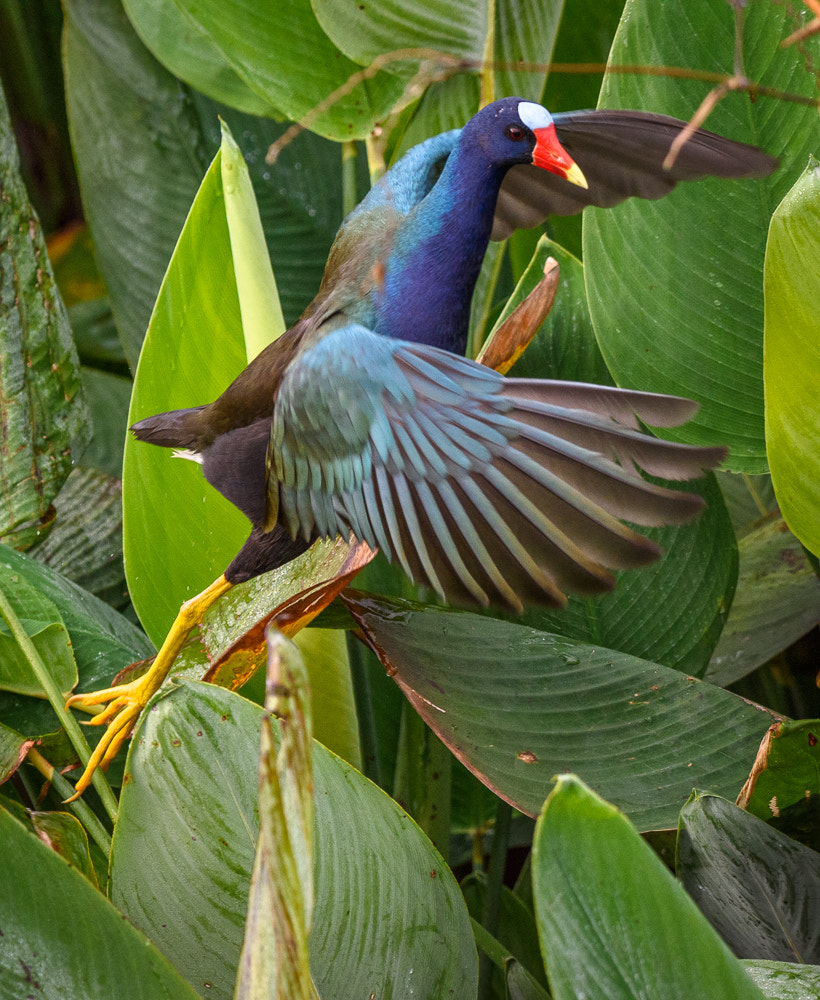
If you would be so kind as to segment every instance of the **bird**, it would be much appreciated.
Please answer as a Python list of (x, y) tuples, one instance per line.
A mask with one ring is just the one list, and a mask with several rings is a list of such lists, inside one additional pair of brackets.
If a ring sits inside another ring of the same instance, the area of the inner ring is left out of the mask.
[(555, 114), (531, 101), (513, 96), (488, 104), (464, 125), (410, 148), (344, 220), (333, 243), (318, 293), (296, 323), (266, 349), (212, 403), (148, 417), (130, 427), (137, 439), (186, 454), (200, 462), (206, 480), (244, 513), (251, 523), (249, 538), (218, 580), (184, 605), (147, 674), (133, 682), (69, 698), (78, 707), (108, 706), (91, 721), (108, 727), (74, 790), (80, 795), (97, 767), (112, 761), (147, 701), (160, 687), (190, 629), (227, 589), (296, 558), (320, 537), (353, 537), (381, 551), (410, 577), (458, 607), (495, 607), (520, 613), (526, 604), (562, 606), (567, 590), (593, 595), (614, 586), (613, 570), (642, 566), (659, 556), (658, 546), (622, 521), (647, 526), (690, 521), (704, 505), (699, 495), (654, 484), (638, 470), (669, 480), (695, 479), (724, 461), (726, 448), (681, 445), (646, 434), (641, 427), (674, 427), (692, 418), (698, 404), (680, 397), (555, 380), (510, 378), (464, 357), (472, 295), (489, 241), (591, 205), (611, 206), (629, 197), (660, 198), (684, 180), (764, 177), (778, 165), (765, 151), (698, 129), (684, 145), (670, 170), (662, 161), (685, 122), (641, 111), (594, 110)]

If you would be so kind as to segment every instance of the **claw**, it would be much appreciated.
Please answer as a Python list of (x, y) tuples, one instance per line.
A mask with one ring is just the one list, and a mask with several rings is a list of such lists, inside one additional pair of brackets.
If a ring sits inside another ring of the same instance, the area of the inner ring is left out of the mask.
[(98, 767), (105, 771), (129, 736), (140, 714), (167, 677), (175, 659), (190, 631), (211, 604), (232, 586), (223, 575), (203, 592), (182, 605), (178, 615), (148, 672), (141, 677), (128, 683), (94, 692), (70, 696), (65, 706), (87, 708), (108, 703), (106, 708), (89, 721), (87, 725), (107, 725), (107, 729), (88, 761), (82, 775), (75, 785), (75, 793), (67, 802), (74, 801), (88, 788)]

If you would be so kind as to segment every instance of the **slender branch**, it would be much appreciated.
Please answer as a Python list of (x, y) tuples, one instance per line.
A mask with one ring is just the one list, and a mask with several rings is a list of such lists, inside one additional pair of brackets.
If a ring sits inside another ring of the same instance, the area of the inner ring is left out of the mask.
[[(0, 614), (5, 620), (14, 638), (27, 660), (38, 682), (46, 694), (52, 707), (66, 731), (83, 764), (87, 764), (92, 752), (79, 725), (72, 715), (66, 710), (63, 696), (41, 658), (36, 648), (20, 622), (13, 608), (3, 591), (0, 589)], [(104, 775), (97, 770), (93, 783), (112, 822), (116, 822), (117, 812), (117, 803), (113, 792)]]
[[(301, 131), (311, 128), (322, 115), (362, 83), (370, 79), (387, 66), (397, 62), (416, 61), (420, 63), (419, 70), (408, 85), (389, 117), (392, 117), (418, 97), (428, 83), (445, 79), (460, 72), (505, 69), (518, 72), (595, 75), (611, 74), (652, 76), (694, 80), (717, 85), (725, 85), (736, 79), (736, 75), (678, 67), (662, 67), (632, 64), (626, 65), (611, 65), (604, 63), (532, 63), (523, 61), (499, 62), (461, 58), (429, 48), (407, 48), (381, 54), (367, 67), (353, 74), (341, 85), (309, 111), (300, 121), (290, 126), (276, 142), (271, 145), (266, 156), (266, 163), (273, 165), (281, 152)], [(770, 97), (820, 109), (820, 99), (790, 93), (745, 80), (744, 86), (731, 86), (731, 90), (745, 90), (753, 96)]]

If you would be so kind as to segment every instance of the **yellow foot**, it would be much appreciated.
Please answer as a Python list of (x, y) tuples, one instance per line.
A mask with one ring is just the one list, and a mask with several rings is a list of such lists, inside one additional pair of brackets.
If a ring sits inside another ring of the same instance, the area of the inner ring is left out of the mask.
[(76, 799), (90, 786), (95, 769), (99, 767), (105, 770), (117, 755), (123, 744), (127, 740), (140, 713), (162, 682), (167, 671), (157, 678), (153, 667), (146, 675), (129, 683), (90, 693), (71, 696), (66, 703), (66, 708), (75, 707), (86, 708), (107, 703), (107, 708), (85, 724), (90, 725), (107, 725), (107, 729), (91, 756), (82, 775), (75, 785), (75, 794), (69, 801)]
[(117, 755), (123, 744), (128, 738), (141, 712), (153, 695), (157, 692), (168, 675), (175, 659), (192, 627), (200, 621), (207, 608), (233, 586), (222, 576), (200, 594), (183, 604), (178, 615), (148, 672), (141, 677), (128, 683), (95, 692), (71, 696), (65, 705), (87, 708), (107, 703), (107, 708), (85, 724), (90, 725), (107, 725), (107, 729), (91, 756), (82, 775), (75, 785), (75, 795), (67, 801), (72, 801), (81, 795), (91, 784), (94, 772), (100, 766), (104, 771)]

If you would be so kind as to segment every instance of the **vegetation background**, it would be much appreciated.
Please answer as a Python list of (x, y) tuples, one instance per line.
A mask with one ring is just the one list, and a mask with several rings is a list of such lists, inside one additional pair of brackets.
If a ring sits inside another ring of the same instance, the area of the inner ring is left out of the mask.
[[(4, 431), (0, 465), (0, 798), (0, 997), (558, 997), (820, 997), (820, 838), (818, 831), (820, 436), (818, 85), (820, 12), (813, 3), (709, 0), (402, 0), (353, 6), (340, 0), (164, 0), (0, 0), (0, 409)], [(181, 603), (219, 574), (245, 536), (242, 518), (205, 488), (195, 467), (125, 441), (129, 419), (214, 398), (262, 343), (296, 318), (315, 293), (336, 227), (388, 164), (419, 140), (465, 122), (485, 100), (514, 93), (561, 111), (601, 104), (692, 117), (711, 93), (708, 128), (778, 155), (782, 166), (764, 182), (698, 182), (662, 200), (589, 211), (491, 246), (473, 306), (472, 352), (537, 282), (548, 254), (562, 267), (557, 304), (513, 373), (609, 382), (696, 397), (702, 410), (680, 439), (731, 445), (728, 469), (697, 483), (709, 507), (694, 526), (654, 531), (666, 554), (655, 567), (623, 576), (613, 594), (513, 620), (442, 610), (376, 559), (339, 602), (357, 553), (341, 543), (322, 547), (297, 566), (239, 588), (213, 609), (180, 658), (180, 671), (139, 725), (127, 757), (76, 804), (64, 773), (88, 755), (85, 737), (61, 706), (68, 691), (103, 687), (122, 669), (153, 654)], [(327, 605), (293, 645), (263, 630), (284, 609), (297, 624)], [(253, 309), (245, 278), (267, 281), (258, 217), (278, 288)], [(290, 681), (293, 702), (266, 700), (263, 663)], [(285, 136), (277, 162), (265, 162), (269, 145)]]

